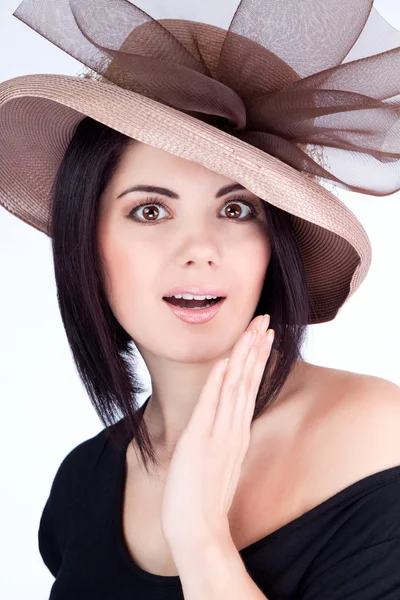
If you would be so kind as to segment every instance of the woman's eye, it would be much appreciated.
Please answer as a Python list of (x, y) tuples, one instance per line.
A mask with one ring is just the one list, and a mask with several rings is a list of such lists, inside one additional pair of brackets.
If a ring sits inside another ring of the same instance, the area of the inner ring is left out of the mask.
[[(229, 201), (222, 207), (221, 212), (225, 211), (226, 216), (229, 220), (246, 221), (253, 220), (258, 214), (258, 210), (254, 204), (247, 200), (234, 199)], [(157, 200), (158, 201), (149, 201), (136, 206), (131, 211), (127, 218), (148, 224), (159, 221), (160, 209), (168, 211), (168, 207), (162, 202)], [(247, 212), (244, 217), (242, 216), (243, 210), (240, 206), (241, 204), (245, 206), (247, 210)], [(137, 218), (138, 211), (142, 211), (142, 218)]]

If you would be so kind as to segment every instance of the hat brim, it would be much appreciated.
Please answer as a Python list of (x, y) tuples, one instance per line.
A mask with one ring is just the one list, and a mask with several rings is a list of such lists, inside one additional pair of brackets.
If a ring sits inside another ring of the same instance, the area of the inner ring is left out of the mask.
[(371, 263), (371, 246), (366, 232), (354, 214), (334, 195), (311, 178), (261, 150), (229, 134), (180, 111), (134, 92), (115, 85), (81, 77), (53, 74), (35, 74), (16, 77), (0, 84), (0, 204), (19, 219), (48, 235), (52, 185), (57, 171), (78, 122), (87, 116), (132, 138), (204, 166), (241, 184), (260, 198), (289, 213), (306, 269), (312, 307), (309, 324), (331, 321), (346, 300), (352, 295), (365, 279)]

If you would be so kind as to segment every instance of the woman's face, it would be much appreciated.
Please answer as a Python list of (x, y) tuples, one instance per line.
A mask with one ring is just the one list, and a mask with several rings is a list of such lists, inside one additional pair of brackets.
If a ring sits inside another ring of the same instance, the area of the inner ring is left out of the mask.
[[(270, 258), (271, 250), (261, 200), (254, 194), (244, 189), (231, 192), (218, 198), (216, 196), (220, 188), (237, 183), (196, 163), (173, 155), (149, 145), (138, 142), (127, 147), (117, 170), (100, 200), (98, 239), (105, 271), (105, 286), (108, 299), (115, 316), (121, 325), (132, 337), (146, 362), (156, 356), (174, 361), (191, 363), (213, 361), (231, 348), (248, 325), (257, 306)], [(217, 315), (205, 324), (191, 324), (183, 321), (174, 314), (163, 299), (171, 288), (195, 284), (215, 286), (225, 291), (226, 299)], [(179, 199), (141, 191), (123, 193), (137, 184), (165, 188), (178, 195)], [(146, 206), (133, 211), (135, 206), (144, 202)], [(253, 204), (248, 207), (238, 196)], [(251, 215), (252, 206), (259, 214)], [(162, 201), (166, 208), (154, 204)]]

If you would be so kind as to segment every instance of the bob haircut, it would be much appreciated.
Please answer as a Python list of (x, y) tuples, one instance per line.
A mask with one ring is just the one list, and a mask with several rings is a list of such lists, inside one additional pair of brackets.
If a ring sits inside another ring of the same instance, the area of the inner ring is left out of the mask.
[[(103, 285), (104, 274), (97, 241), (97, 223), (99, 198), (114, 173), (125, 148), (137, 141), (86, 116), (79, 122), (58, 170), (52, 189), (51, 225), (52, 247), (58, 302), (64, 327), (78, 373), (100, 420), (119, 449), (127, 448), (124, 442), (128, 434), (134, 450), (136, 441), (145, 470), (150, 473), (150, 465), (156, 468), (159, 464), (151, 439), (137, 400), (138, 395), (146, 391), (137, 375), (134, 341), (117, 320), (109, 305)], [(272, 373), (272, 352), (266, 364), (257, 396), (252, 423), (274, 402), (298, 359), (302, 359), (301, 352), (310, 310), (306, 273), (299, 248), (291, 226), (290, 214), (263, 201), (272, 253), (258, 304), (252, 318), (267, 313), (271, 316), (271, 324), (275, 330), (273, 349), (279, 358)]]

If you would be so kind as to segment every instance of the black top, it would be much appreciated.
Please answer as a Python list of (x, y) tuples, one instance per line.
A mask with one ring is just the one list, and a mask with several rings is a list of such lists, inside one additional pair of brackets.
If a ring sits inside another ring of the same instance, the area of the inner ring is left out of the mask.
[[(400, 465), (371, 475), (354, 483), (294, 520), (240, 551), (249, 574), (269, 600), (400, 600)], [(121, 521), (122, 492), (125, 484), (126, 455), (113, 444), (106, 429), (75, 447), (63, 460), (56, 474), (41, 517), (38, 535), (40, 552), (44, 562), (55, 578), (49, 600), (179, 600), (184, 598), (179, 576), (160, 576), (144, 571), (134, 563), (124, 543)]]

